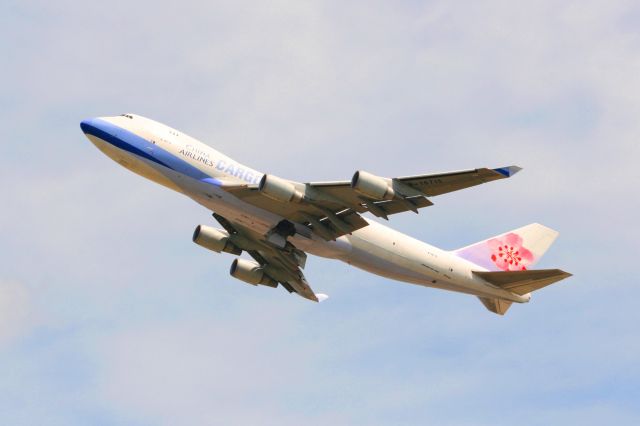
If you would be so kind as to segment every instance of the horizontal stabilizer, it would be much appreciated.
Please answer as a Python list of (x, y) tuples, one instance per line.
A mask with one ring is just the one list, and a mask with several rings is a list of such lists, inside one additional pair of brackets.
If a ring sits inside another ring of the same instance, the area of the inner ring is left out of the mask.
[(473, 271), (473, 274), (478, 276), (490, 283), (503, 289), (519, 295), (523, 295), (540, 289), (561, 280), (573, 275), (559, 269), (544, 269), (542, 270), (497, 271), (499, 272), (477, 271)]
[(509, 308), (513, 302), (500, 299), (492, 298), (478, 297), (485, 307), (490, 311), (500, 315), (504, 315)]

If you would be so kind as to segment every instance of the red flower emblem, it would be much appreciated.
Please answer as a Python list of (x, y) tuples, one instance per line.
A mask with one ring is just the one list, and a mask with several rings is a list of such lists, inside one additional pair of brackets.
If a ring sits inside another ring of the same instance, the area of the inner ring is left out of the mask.
[(488, 244), (491, 251), (491, 259), (499, 269), (506, 271), (527, 270), (526, 266), (533, 262), (534, 256), (529, 250), (522, 246), (522, 237), (514, 233), (508, 233), (499, 239), (495, 238), (488, 241)]

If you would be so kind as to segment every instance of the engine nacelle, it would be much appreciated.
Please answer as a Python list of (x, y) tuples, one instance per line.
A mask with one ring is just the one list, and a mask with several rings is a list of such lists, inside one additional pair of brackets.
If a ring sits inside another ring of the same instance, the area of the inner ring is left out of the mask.
[(357, 192), (370, 198), (377, 200), (389, 200), (394, 199), (396, 194), (389, 181), (383, 178), (364, 171), (357, 171), (353, 176), (351, 182), (351, 187)]
[(198, 225), (195, 230), (193, 236), (193, 242), (201, 246), (218, 253), (225, 252), (237, 255), (241, 254), (242, 250), (235, 245), (230, 240), (227, 232), (203, 225)]
[(282, 202), (290, 202), (294, 201), (297, 202), (302, 200), (303, 196), (296, 188), (294, 184), (290, 182), (272, 175), (265, 175), (260, 180), (258, 188), (261, 193), (274, 200)]
[(230, 275), (235, 278), (252, 285), (256, 285), (260, 284), (272, 287), (277, 287), (278, 283), (266, 274), (262, 266), (256, 262), (244, 259), (237, 258), (233, 262), (230, 269)]

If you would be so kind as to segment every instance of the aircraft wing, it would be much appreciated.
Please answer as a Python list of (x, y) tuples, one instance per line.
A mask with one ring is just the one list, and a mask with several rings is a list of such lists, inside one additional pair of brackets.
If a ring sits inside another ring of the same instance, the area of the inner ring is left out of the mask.
[(348, 234), (368, 224), (360, 215), (366, 212), (385, 219), (394, 214), (409, 211), (418, 213), (418, 209), (434, 205), (427, 197), (440, 195), (500, 179), (507, 178), (521, 170), (517, 165), (495, 169), (483, 168), (443, 173), (392, 178), (379, 177), (363, 171), (356, 172), (350, 181), (300, 183), (289, 181), (266, 174), (258, 185), (221, 186), (245, 201), (280, 215), (295, 223), (302, 224), (321, 237), (327, 240), (333, 240), (342, 235)]
[(261, 265), (267, 275), (291, 293), (295, 292), (302, 297), (317, 302), (322, 300), (327, 296), (315, 294), (308, 283), (302, 271), (306, 262), (306, 253), (294, 247), (291, 243), (287, 242), (283, 249), (275, 246), (256, 233), (240, 225), (232, 223), (224, 217), (214, 213), (214, 217), (229, 234), (231, 241), (241, 249), (245, 251), (257, 262)]
[(436, 174), (403, 177), (397, 178), (397, 180), (412, 187), (413, 188), (428, 196), (435, 196), (459, 190), (489, 182), (510, 177), (522, 169), (517, 166), (510, 166), (506, 167), (493, 169), (485, 168)]
[[(369, 195), (359, 193), (354, 187), (354, 181), (361, 172), (357, 173), (352, 181), (338, 182), (327, 182), (311, 183), (310, 185), (339, 199), (348, 200), (352, 203), (373, 203), (389, 215), (410, 210), (414, 210), (402, 200), (412, 201), (416, 208), (426, 207), (434, 204), (430, 202), (419, 202), (420, 198), (440, 195), (493, 181), (510, 177), (522, 169), (516, 166), (510, 166), (496, 169), (482, 168), (476, 169), (433, 174), (400, 177), (391, 179), (384, 178), (397, 195), (389, 200), (378, 200)], [(375, 215), (376, 211), (370, 210)]]

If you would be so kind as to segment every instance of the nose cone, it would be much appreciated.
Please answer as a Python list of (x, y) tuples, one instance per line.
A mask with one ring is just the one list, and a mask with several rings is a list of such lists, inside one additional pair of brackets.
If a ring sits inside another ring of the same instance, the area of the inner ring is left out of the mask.
[(108, 121), (103, 118), (99, 117), (86, 119), (81, 121), (80, 125), (81, 129), (86, 136), (94, 143), (95, 138), (106, 140), (115, 135), (116, 131), (114, 126)]
[(112, 143), (112, 139), (116, 132), (114, 126), (106, 120), (99, 117), (82, 120), (80, 124), (81, 129), (87, 138), (95, 145), (99, 145), (102, 141)]
[(82, 120), (80, 124), (81, 130), (86, 134), (95, 134), (96, 130), (98, 130), (98, 125), (95, 118), (91, 118), (83, 120)]

